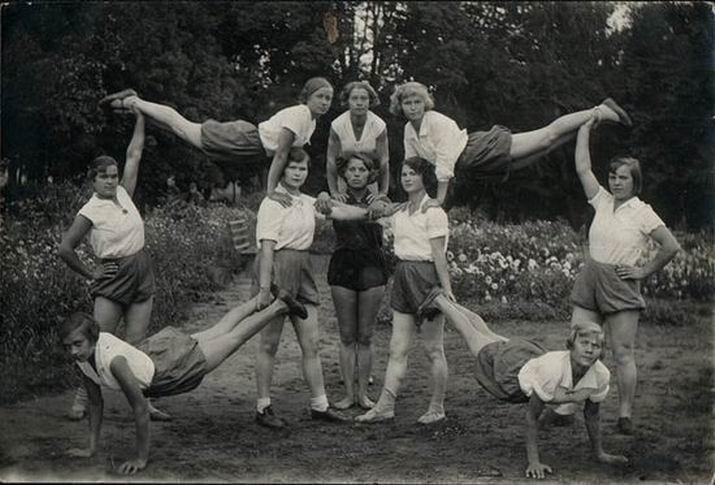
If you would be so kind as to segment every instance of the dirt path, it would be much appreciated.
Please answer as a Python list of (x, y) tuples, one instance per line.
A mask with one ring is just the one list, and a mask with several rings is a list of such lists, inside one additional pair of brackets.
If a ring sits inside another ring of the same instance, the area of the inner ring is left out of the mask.
[[(259, 427), (254, 421), (255, 398), (254, 357), (257, 339), (253, 339), (206, 379), (194, 393), (157, 400), (157, 405), (176, 416), (172, 423), (152, 423), (150, 466), (135, 481), (286, 482), (355, 482), (458, 483), (521, 481), (526, 462), (523, 444), (523, 407), (501, 404), (481, 390), (472, 375), (473, 359), (456, 332), (447, 331), (445, 344), (450, 371), (446, 421), (428, 428), (415, 423), (428, 401), (427, 361), (417, 341), (410, 356), (409, 368), (398, 402), (396, 420), (384, 425), (330, 425), (309, 420), (308, 392), (300, 371), (300, 352), (291, 326), (286, 325), (275, 368), (272, 399), (277, 412), (291, 423), (290, 431), (277, 432)], [(662, 328), (643, 325), (639, 337), (640, 385), (637, 398), (636, 437), (615, 435), (616, 383), (602, 409), (602, 425), (606, 450), (627, 454), (632, 463), (626, 469), (601, 466), (591, 458), (581, 416), (573, 428), (556, 428), (540, 433), (542, 460), (553, 467), (558, 482), (629, 481), (707, 482), (712, 474), (713, 439), (712, 402), (712, 322), (706, 321), (698, 328)], [(71, 401), (71, 392), (0, 408), (0, 481), (127, 481), (106, 472), (111, 454), (116, 462), (128, 454), (134, 440), (134, 427), (126, 402), (115, 393), (106, 392), (103, 449), (93, 460), (67, 459), (64, 449), (85, 444), (87, 423), (68, 422), (63, 416)], [(320, 314), (322, 330), (321, 354), (329, 399), (341, 398), (337, 358), (337, 337), (333, 308), (324, 278), (319, 281), (322, 297)], [(223, 304), (198, 305), (185, 329), (191, 332), (215, 322), (231, 305), (248, 298), (249, 282), (245, 275), (221, 294)], [(548, 348), (563, 348), (564, 323), (507, 322), (493, 327), (506, 335), (522, 335), (542, 341)], [(374, 397), (378, 394), (386, 365), (390, 328), (386, 324), (377, 329)], [(325, 274), (326, 257), (316, 257), (316, 274)]]

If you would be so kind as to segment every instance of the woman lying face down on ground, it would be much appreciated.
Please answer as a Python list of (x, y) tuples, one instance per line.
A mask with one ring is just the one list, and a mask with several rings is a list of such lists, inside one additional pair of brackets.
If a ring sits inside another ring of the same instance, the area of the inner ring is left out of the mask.
[[(476, 378), (484, 389), (501, 400), (513, 403), (527, 403), (526, 419), (527, 477), (544, 478), (546, 473), (552, 473), (551, 468), (540, 460), (537, 444), (537, 433), (539, 426), (547, 424), (556, 417), (575, 414), (578, 406), (583, 405), (585, 424), (594, 454), (601, 463), (620, 464), (628, 462), (624, 456), (607, 454), (602, 447), (599, 420), (599, 403), (605, 399), (609, 390), (610, 372), (600, 360), (603, 353), (604, 333), (598, 324), (590, 322), (572, 322), (566, 351), (547, 351), (538, 344), (518, 337), (508, 338), (494, 333), (478, 315), (447, 297), (440, 288), (435, 288), (420, 306), (420, 316), (424, 318), (434, 313), (442, 313), (464, 338), (470, 350), (477, 360)], [(549, 409), (543, 414), (546, 404), (558, 406), (556, 411)]]
[(90, 430), (88, 447), (84, 449), (71, 449), (67, 452), (74, 457), (91, 457), (98, 451), (103, 409), (101, 386), (122, 391), (133, 410), (136, 429), (136, 442), (135, 457), (119, 465), (116, 471), (123, 474), (133, 474), (145, 468), (149, 457), (149, 414), (147, 398), (181, 394), (195, 389), (206, 375), (221, 364), (248, 340), (276, 317), (287, 314), (306, 318), (306, 309), (286, 292), (274, 286), (271, 290), (276, 297), (269, 306), (257, 312), (257, 298), (252, 299), (232, 309), (213, 327), (189, 336), (170, 326), (141, 342), (135, 347), (107, 332), (101, 332), (97, 322), (87, 313), (73, 313), (61, 326), (59, 334), (63, 346), (76, 362), (82, 373), (83, 383), (89, 397), (89, 416)]

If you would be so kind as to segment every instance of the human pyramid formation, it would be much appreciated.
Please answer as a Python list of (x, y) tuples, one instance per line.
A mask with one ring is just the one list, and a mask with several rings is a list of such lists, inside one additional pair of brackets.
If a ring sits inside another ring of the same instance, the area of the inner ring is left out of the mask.
[[(102, 407), (101, 386), (123, 391), (133, 409), (136, 422), (136, 456), (118, 467), (118, 472), (132, 474), (146, 467), (149, 457), (149, 419), (172, 419), (146, 399), (192, 391), (212, 371), (257, 333), (261, 333), (256, 359), (257, 423), (279, 429), (288, 424), (274, 412), (270, 396), (272, 370), (286, 315), (293, 323), (302, 353), (302, 367), (310, 392), (310, 417), (329, 422), (351, 421), (341, 410), (357, 405), (366, 411), (354, 421), (372, 423), (392, 419), (412, 340), (418, 329), (427, 352), (434, 381), (429, 405), (417, 421), (425, 425), (445, 419), (444, 400), (448, 373), (442, 340), (445, 319), (461, 334), (475, 359), (477, 380), (486, 391), (503, 401), (526, 404), (527, 477), (542, 478), (552, 469), (541, 462), (537, 447), (537, 427), (568, 422), (581, 404), (594, 455), (603, 463), (624, 463), (627, 458), (606, 453), (601, 446), (599, 406), (609, 392), (610, 372), (601, 361), (607, 339), (616, 363), (620, 401), (618, 431), (632, 434), (631, 410), (637, 380), (633, 350), (639, 314), (645, 306), (639, 281), (666, 265), (680, 246), (655, 212), (637, 197), (642, 184), (639, 161), (625, 156), (614, 159), (609, 166), (608, 191), (598, 183), (590, 167), (589, 133), (597, 123), (610, 122), (631, 126), (629, 115), (610, 98), (593, 108), (561, 116), (545, 127), (518, 134), (498, 125), (485, 132), (467, 133), (448, 117), (434, 110), (434, 102), (425, 85), (411, 81), (396, 87), (390, 99), (390, 112), (406, 119), (400, 182), (408, 201), (396, 204), (389, 200), (388, 140), (385, 122), (369, 110), (380, 103), (377, 93), (366, 81), (348, 82), (339, 96), (347, 110), (331, 122), (327, 156), (328, 191), (315, 198), (300, 192), (309, 171), (309, 157), (303, 149), (315, 130), (316, 121), (330, 109), (334, 87), (323, 77), (307, 80), (296, 105), (285, 108), (257, 126), (245, 121), (192, 123), (170, 107), (141, 99), (132, 89), (106, 96), (99, 104), (114, 111), (135, 114), (136, 124), (120, 182), (117, 162), (107, 155), (96, 158), (88, 172), (95, 191), (63, 238), (59, 252), (70, 268), (91, 280), (94, 314), (74, 313), (62, 325), (59, 337), (82, 371), (84, 389), (78, 392), (70, 414), (75, 420), (90, 415), (89, 447), (70, 454), (91, 457), (99, 447)], [(476, 314), (458, 303), (452, 292), (446, 257), (450, 223), (443, 207), (451, 179), (467, 173), (479, 177), (501, 177), (529, 165), (577, 134), (575, 166), (585, 194), (597, 212), (589, 234), (589, 255), (572, 291), (573, 316), (564, 351), (548, 351), (530, 340), (499, 336)], [(238, 163), (264, 156), (271, 159), (265, 196), (257, 216), (253, 298), (232, 309), (215, 326), (189, 336), (170, 326), (145, 339), (153, 302), (154, 273), (144, 249), (144, 225), (132, 199), (144, 143), (145, 117), (216, 159)], [(333, 219), (337, 242), (327, 273), (340, 330), (340, 363), (347, 396), (331, 405), (326, 395), (319, 352), (318, 292), (308, 252), (313, 240), (316, 217)], [(374, 404), (367, 393), (372, 361), (371, 336), (388, 277), (382, 253), (382, 224), (391, 224), (397, 262), (390, 299), (394, 312), (388, 364), (380, 397)], [(91, 270), (80, 261), (74, 249), (88, 233), (98, 264)], [(644, 266), (635, 266), (650, 237), (661, 245), (656, 257)], [(112, 334), (123, 316), (127, 329), (125, 341)]]

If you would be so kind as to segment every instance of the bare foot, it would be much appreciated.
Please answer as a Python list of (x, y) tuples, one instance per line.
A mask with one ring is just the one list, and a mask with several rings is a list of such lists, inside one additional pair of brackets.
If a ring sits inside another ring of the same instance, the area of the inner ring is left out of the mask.
[(170, 421), (174, 418), (171, 415), (154, 407), (150, 402), (149, 405), (149, 409), (150, 419), (153, 421)]
[(354, 398), (351, 396), (347, 396), (342, 399), (332, 404), (332, 408), (333, 407), (339, 410), (343, 410), (348, 409), (354, 405)]
[(362, 408), (363, 409), (368, 410), (372, 409), (375, 405), (375, 402), (374, 402), (366, 395), (363, 396), (358, 398), (357, 401), (358, 406)]
[(394, 409), (378, 409), (378, 406), (374, 406), (371, 410), (364, 414), (359, 416), (355, 417), (355, 421), (359, 422), (368, 423), (374, 423), (382, 421), (389, 420), (394, 418)]
[(435, 423), (442, 420), (446, 418), (446, 413), (433, 410), (429, 410), (419, 418), (418, 419), (419, 424), (430, 424)]

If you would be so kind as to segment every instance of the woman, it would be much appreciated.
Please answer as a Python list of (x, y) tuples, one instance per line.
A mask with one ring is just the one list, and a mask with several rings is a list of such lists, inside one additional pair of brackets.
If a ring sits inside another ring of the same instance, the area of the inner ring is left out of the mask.
[[(640, 313), (646, 306), (640, 291), (640, 281), (664, 267), (676, 254), (680, 247), (676, 239), (653, 209), (637, 197), (642, 187), (642, 176), (639, 161), (628, 157), (617, 157), (609, 165), (608, 181), (609, 191), (600, 185), (592, 171), (589, 144), (590, 131), (596, 120), (592, 119), (579, 128), (575, 156), (576, 171), (589, 203), (596, 210), (589, 232), (589, 253), (584, 267), (576, 279), (571, 295), (573, 306), (572, 321), (594, 321), (605, 325), (609, 339), (609, 344), (615, 360), (620, 402), (617, 429), (624, 434), (632, 434), (633, 426), (631, 417), (637, 378), (634, 347)], [(654, 258), (643, 266), (635, 266), (646, 246), (650, 237), (661, 246)]]
[(436, 200), (429, 203), (443, 205), (447, 194), (450, 180), (461, 171), (477, 177), (507, 176), (512, 171), (528, 166), (575, 135), (577, 129), (591, 117), (593, 112), (599, 111), (602, 119), (631, 126), (631, 121), (626, 112), (609, 98), (597, 107), (561, 116), (547, 126), (533, 131), (512, 134), (508, 128), (496, 124), (487, 132), (473, 132), (468, 134), (465, 130), (460, 130), (455, 121), (434, 110), (434, 100), (424, 85), (417, 82), (408, 82), (396, 87), (391, 97), (390, 112), (407, 120), (404, 132), (404, 144), (405, 158), (419, 156), (428, 160), (435, 166), (438, 183)]
[[(140, 215), (132, 200), (144, 145), (144, 118), (140, 111), (135, 111), (136, 121), (132, 138), (128, 147), (123, 175), (120, 182), (117, 162), (110, 156), (102, 155), (94, 160), (89, 172), (94, 190), (92, 197), (79, 211), (71, 226), (63, 236), (59, 249), (59, 255), (72, 270), (91, 281), (90, 291), (94, 301), (93, 314), (102, 331), (114, 333), (121, 318), (126, 322), (126, 341), (136, 343), (145, 337), (151, 314), (155, 289), (154, 273), (149, 255), (144, 250), (144, 225)], [(74, 251), (88, 233), (94, 255), (100, 262), (93, 269), (87, 268)], [(86, 413), (87, 395), (83, 388), (79, 388), (69, 414), (70, 419), (81, 420)], [(163, 420), (170, 419), (169, 415), (150, 407), (152, 419)]]
[(349, 109), (332, 121), (328, 142), (327, 157), (327, 177), (330, 194), (336, 201), (345, 202), (348, 197), (345, 193), (345, 184), (339, 177), (336, 161), (339, 157), (346, 159), (353, 153), (366, 153), (379, 162), (379, 171), (377, 193), (368, 192), (369, 202), (375, 197), (386, 196), (389, 189), (389, 151), (386, 123), (369, 109), (379, 105), (380, 101), (376, 92), (367, 81), (354, 81), (347, 84), (343, 89), (340, 96), (341, 104)]
[(204, 376), (220, 365), (273, 318), (288, 313), (305, 316), (305, 308), (286, 293), (273, 287), (275, 298), (270, 306), (257, 313), (255, 298), (231, 310), (215, 326), (189, 336), (173, 327), (167, 327), (134, 346), (108, 333), (101, 332), (97, 322), (87, 314), (75, 313), (63, 323), (59, 331), (62, 344), (76, 362), (82, 373), (84, 386), (90, 397), (90, 430), (88, 448), (70, 449), (68, 455), (86, 459), (95, 455), (99, 446), (103, 407), (101, 386), (123, 392), (134, 412), (136, 435), (135, 457), (120, 464), (116, 470), (123, 474), (133, 474), (145, 468), (149, 458), (149, 422), (146, 396), (168, 396), (188, 392), (198, 387)]
[(134, 106), (150, 119), (167, 128), (188, 143), (200, 149), (209, 157), (220, 160), (239, 162), (251, 161), (258, 157), (267, 156), (272, 159), (267, 179), (267, 193), (284, 204), (290, 203), (290, 198), (282, 193), (273, 194), (291, 151), (295, 152), (290, 158), (304, 157), (307, 161), (308, 156), (301, 148), (308, 143), (316, 127), (316, 119), (325, 114), (329, 110), (333, 95), (333, 88), (329, 81), (321, 77), (313, 77), (306, 82), (299, 96), (299, 104), (283, 109), (264, 122), (259, 123), (258, 127), (246, 121), (219, 122), (211, 119), (202, 123), (196, 123), (188, 120), (171, 107), (146, 101), (138, 97), (136, 92), (130, 89), (109, 95), (100, 101), (100, 105), (106, 105), (115, 110), (124, 111)]
[(408, 351), (416, 329), (421, 333), (430, 364), (433, 381), (432, 396), (427, 411), (417, 420), (424, 425), (445, 419), (444, 401), (448, 371), (443, 344), (443, 319), (440, 314), (421, 323), (417, 318), (419, 306), (432, 288), (438, 285), (453, 299), (446, 258), (446, 250), (448, 239), (448, 221), (446, 213), (438, 206), (423, 211), (423, 206), (429, 199), (427, 188), (432, 190), (437, 183), (433, 167), (427, 160), (415, 157), (404, 161), (401, 173), (401, 183), (409, 199), (391, 217), (394, 240), (394, 252), (399, 260), (394, 274), (391, 304), (394, 311), (389, 359), (383, 388), (377, 404), (369, 411), (355, 419), (361, 422), (374, 422), (393, 418), (395, 402), (401, 381), (406, 372)]
[[(384, 293), (387, 276), (384, 258), (382, 253), (383, 237), (382, 227), (378, 222), (334, 220), (333, 224), (336, 236), (336, 248), (330, 260), (327, 277), (336, 311), (340, 337), (340, 366), (342, 378), (345, 384), (346, 396), (333, 405), (338, 409), (346, 409), (356, 404), (364, 409), (370, 409), (374, 405), (367, 393), (372, 364), (371, 342), (374, 325)], [(363, 153), (354, 153), (347, 159), (339, 158), (336, 166), (338, 174), (347, 183), (347, 190), (342, 198), (346, 204), (364, 208), (369, 206), (369, 192), (368, 185), (379, 174), (374, 159)], [(356, 358), (358, 370), (358, 389), (355, 393), (355, 370)], [(325, 199), (328, 195), (323, 193), (319, 199)]]
[[(288, 160), (276, 191), (290, 198), (292, 202), (286, 206), (267, 196), (262, 202), (257, 215), (256, 237), (258, 246), (255, 268), (257, 298), (259, 309), (270, 303), (270, 288), (273, 283), (304, 304), (307, 310), (307, 318), (290, 317), (302, 352), (302, 368), (311, 393), (310, 405), (312, 418), (332, 422), (349, 420), (330, 406), (325, 391), (321, 360), (318, 352), (319, 332), (317, 309), (319, 294), (314, 278), (308, 250), (313, 241), (316, 216), (323, 217), (315, 210), (316, 199), (300, 192), (308, 174), (308, 163), (306, 159)], [(256, 420), (261, 425), (273, 428), (285, 428), (286, 422), (275, 414), (271, 405), (270, 388), (274, 362), (285, 320), (281, 316), (262, 329), (257, 353), (256, 374), (258, 398)], [(334, 217), (339, 218), (357, 212), (365, 213), (364, 209), (344, 205), (334, 208)]]

